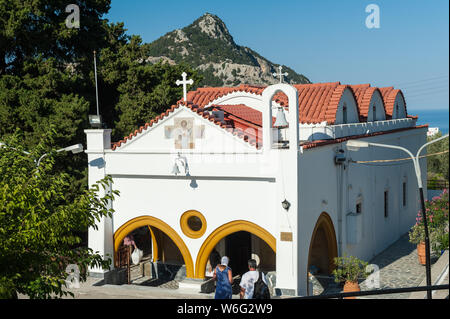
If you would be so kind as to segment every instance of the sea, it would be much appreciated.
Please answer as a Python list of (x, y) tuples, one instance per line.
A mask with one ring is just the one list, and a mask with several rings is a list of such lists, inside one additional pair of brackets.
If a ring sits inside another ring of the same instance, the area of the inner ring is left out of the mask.
[(428, 124), (430, 128), (433, 127), (438, 127), (440, 131), (443, 135), (447, 134), (449, 131), (449, 109), (437, 110), (422, 110), (414, 109), (412, 110), (408, 110), (408, 115), (417, 115), (418, 117), (417, 125), (421, 125)]

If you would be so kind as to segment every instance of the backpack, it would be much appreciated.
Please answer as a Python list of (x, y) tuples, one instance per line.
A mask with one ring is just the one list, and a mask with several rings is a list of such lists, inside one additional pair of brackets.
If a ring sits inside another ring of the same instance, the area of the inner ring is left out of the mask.
[(258, 280), (254, 283), (254, 286), (253, 299), (270, 299), (270, 294), (269, 289), (266, 283), (263, 281), (261, 272), (259, 272), (259, 276)]

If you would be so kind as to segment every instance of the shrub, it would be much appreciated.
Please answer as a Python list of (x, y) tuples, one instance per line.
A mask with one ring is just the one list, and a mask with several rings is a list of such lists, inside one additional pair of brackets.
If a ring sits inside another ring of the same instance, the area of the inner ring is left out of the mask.
[(347, 281), (354, 282), (358, 282), (358, 279), (365, 279), (370, 274), (366, 270), (368, 263), (361, 260), (353, 256), (345, 256), (343, 257), (338, 257), (334, 258), (334, 262), (336, 266), (332, 273), (333, 273), (336, 282), (339, 283)]
[[(430, 243), (434, 251), (438, 252), (449, 248), (449, 222), (448, 218), (449, 208), (449, 197), (448, 190), (444, 190), (440, 196), (433, 197), (431, 201), (425, 201), (425, 208), (427, 216), (427, 220), (430, 239)], [(425, 240), (425, 233), (422, 213), (419, 211), (416, 220), (416, 224), (411, 229), (409, 233), (409, 239), (411, 243), (418, 244)]]

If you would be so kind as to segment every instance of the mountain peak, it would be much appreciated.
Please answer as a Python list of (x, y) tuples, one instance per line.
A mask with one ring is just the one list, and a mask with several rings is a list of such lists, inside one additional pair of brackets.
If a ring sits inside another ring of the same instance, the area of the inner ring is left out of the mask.
[[(218, 86), (234, 86), (242, 84), (264, 85), (278, 83), (278, 79), (273, 77), (273, 73), (277, 72), (279, 65), (271, 62), (254, 51), (244, 46), (237, 45), (224, 22), (217, 15), (206, 13), (187, 26), (170, 32), (146, 46), (147, 60), (150, 64), (162, 60), (173, 64), (182, 62), (190, 65), (205, 77), (199, 85)], [(283, 67), (283, 71), (287, 71), (289, 75), (285, 78), (285, 82), (293, 84), (310, 83), (306, 77), (287, 67)]]
[(230, 33), (224, 22), (217, 16), (213, 14), (207, 12), (195, 21), (189, 26), (185, 28), (198, 28), (201, 32), (205, 34), (209, 37), (215, 39), (220, 39), (225, 41), (230, 44), (235, 45), (233, 38)]

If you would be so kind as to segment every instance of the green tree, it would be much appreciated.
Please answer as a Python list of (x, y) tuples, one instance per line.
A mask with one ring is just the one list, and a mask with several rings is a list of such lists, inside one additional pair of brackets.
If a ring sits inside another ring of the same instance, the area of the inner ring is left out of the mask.
[[(100, 198), (97, 195), (100, 187), (107, 188), (113, 180), (108, 177), (98, 182), (91, 188), (70, 201), (65, 194), (70, 187), (68, 175), (64, 173), (55, 174), (53, 168), (60, 154), (50, 150), (52, 135), (43, 136), (40, 142), (35, 148), (25, 150), (22, 145), (23, 135), (15, 134), (5, 140), (0, 150), (0, 242), (0, 298), (15, 298), (18, 293), (25, 294), (32, 298), (44, 298), (59, 297), (69, 294), (64, 288), (67, 276), (66, 267), (70, 264), (76, 264), (81, 271), (81, 280), (85, 280), (88, 266), (109, 268), (109, 259), (103, 260), (102, 256), (88, 248), (80, 246), (81, 239), (76, 232), (84, 230), (89, 227), (95, 227), (96, 220), (114, 213), (108, 205), (119, 192), (113, 191)], [(36, 169), (35, 161), (45, 152), (50, 152)]]
[[(155, 64), (132, 62), (129, 66), (125, 73), (126, 79), (119, 85), (117, 90), (120, 94), (116, 105), (117, 119), (114, 125), (113, 136), (117, 139), (127, 135), (156, 116), (160, 114), (183, 97), (183, 90), (182, 86), (176, 86), (175, 82), (181, 78), (181, 73), (186, 72), (189, 78), (193, 79), (195, 83), (199, 83), (202, 78), (200, 74), (185, 64), (173, 65), (160, 62)], [(194, 89), (196, 85), (192, 86), (190, 90)]]
[[(446, 153), (441, 154), (427, 157), (427, 166), (429, 175), (429, 179), (449, 180), (449, 152), (448, 154), (449, 146), (449, 140), (450, 139), (446, 138), (442, 140), (432, 144), (427, 147), (427, 153), (429, 154), (442, 152), (447, 151)], [(428, 138), (428, 142), (429, 141), (436, 139), (442, 136), (442, 133), (439, 133), (433, 136)]]
[[(106, 39), (106, 20), (101, 18), (110, 9), (110, 0), (77, 0), (73, 1), (55, 0), (0, 0), (0, 75), (7, 74), (21, 74), (24, 62), (42, 55), (44, 59), (52, 57), (65, 62), (73, 62), (78, 59), (87, 59), (87, 54), (92, 52), (95, 48), (103, 47)], [(80, 10), (80, 28), (67, 28), (65, 21), (69, 14), (65, 12), (67, 4), (77, 4)]]
[[(52, 147), (59, 148), (83, 142), (85, 138), (83, 129), (88, 127), (88, 118), (89, 102), (83, 97), (76, 93), (80, 82), (84, 82), (81, 75), (73, 74), (53, 58), (46, 59), (38, 58), (24, 62), (23, 68), (25, 72), (22, 76), (14, 75), (4, 75), (0, 77), (0, 140), (4, 139), (18, 128), (23, 132), (23, 147), (31, 148), (38, 143), (41, 137), (49, 133), (51, 126), (57, 132), (53, 134)], [(80, 154), (66, 159), (56, 164), (55, 171), (65, 171), (70, 173), (71, 185), (71, 193), (75, 194), (87, 184), (85, 171), (87, 166), (85, 157)]]

